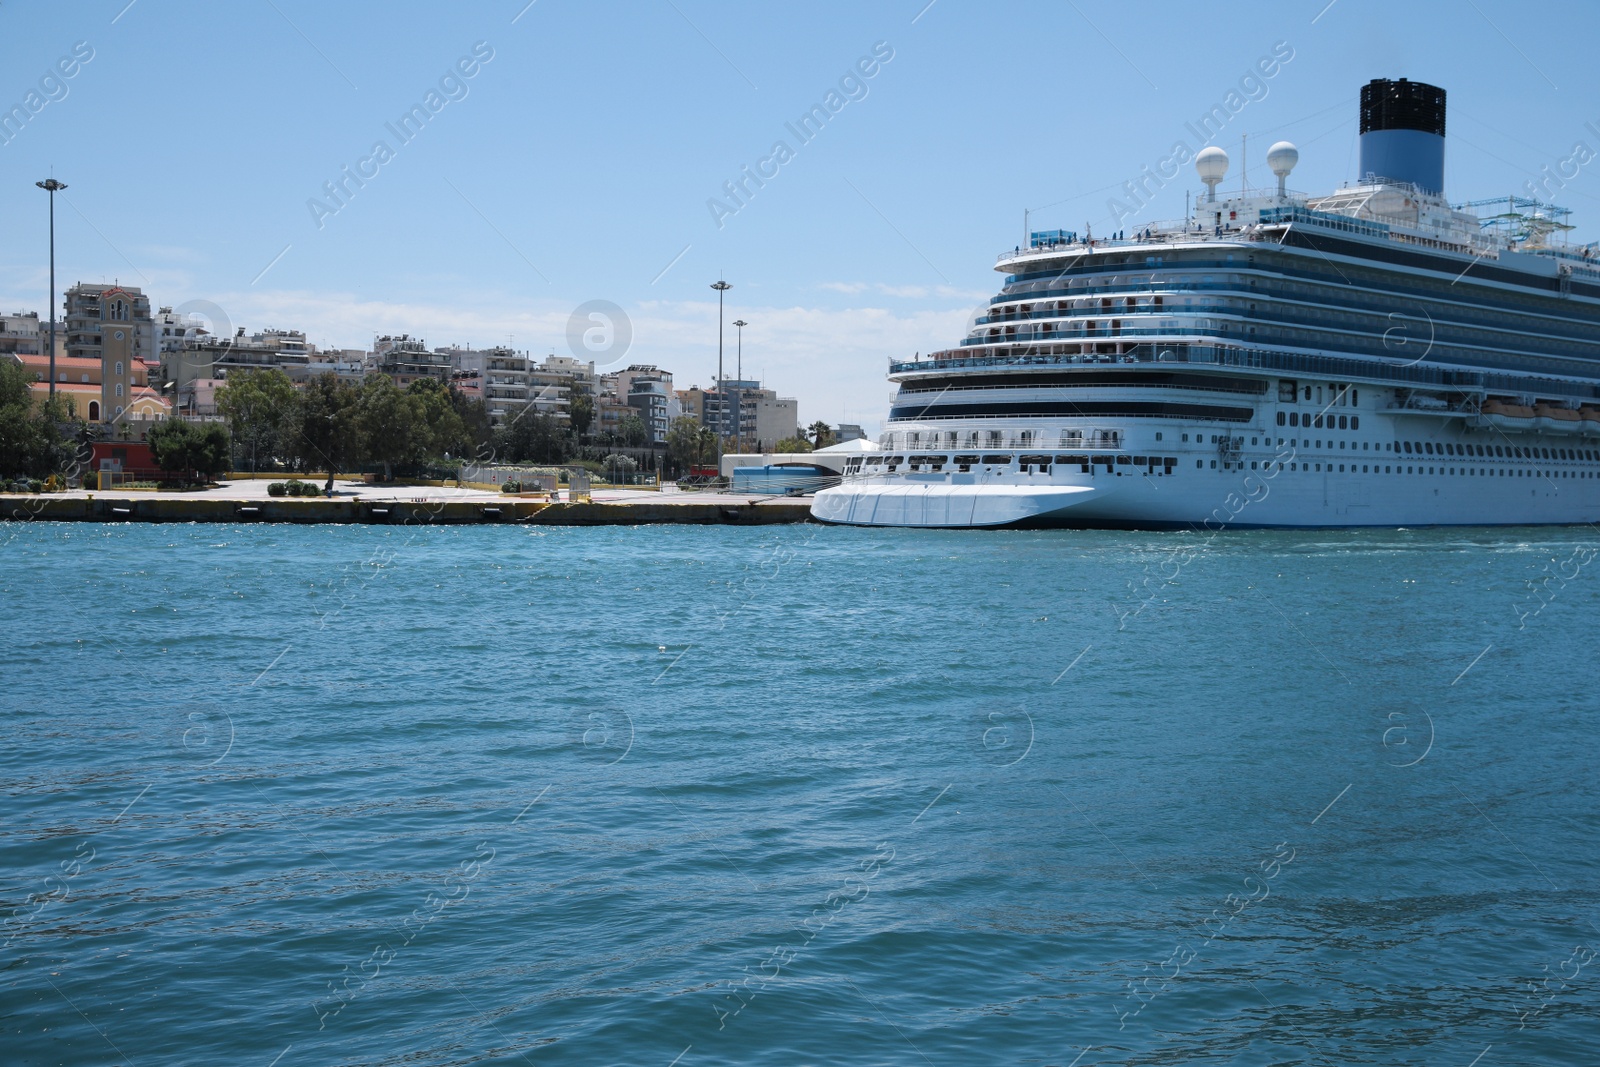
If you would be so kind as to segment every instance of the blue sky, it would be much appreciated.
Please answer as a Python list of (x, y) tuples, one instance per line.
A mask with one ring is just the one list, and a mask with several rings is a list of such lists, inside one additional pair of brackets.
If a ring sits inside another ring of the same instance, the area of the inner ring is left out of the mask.
[[(1465, 200), (1511, 193), (1583, 142), (1600, 152), (1600, 73), (1593, 61), (1600, 5), (1525, 6), (1500, 0), (1399, 4), (1362, 0), (1248, 3), (973, 3), (956, 0), (788, 5), (665, 0), (337, 4), (305, 0), (18, 2), (0, 2), (0, 107), (37, 107), (0, 148), (0, 307), (41, 310), (48, 286), (45, 196), (32, 183), (52, 173), (71, 185), (57, 205), (58, 285), (114, 279), (142, 286), (159, 305), (214, 304), (233, 326), (303, 328), (317, 344), (366, 348), (375, 333), (413, 332), (435, 345), (461, 342), (568, 354), (571, 312), (591, 299), (615, 302), (632, 322), (630, 349), (598, 353), (597, 362), (658, 362), (683, 386), (708, 383), (716, 368), (716, 277), (730, 280), (727, 321), (745, 318), (745, 372), (801, 400), (801, 418), (878, 424), (887, 408), (886, 359), (950, 345), (999, 282), (993, 257), (1020, 241), (1025, 207), (1035, 228), (1112, 228), (1109, 200), (1120, 184), (1164, 158), (1190, 121), (1226, 96), (1278, 45), (1293, 57), (1241, 95), (1249, 98), (1220, 137), (1239, 180), (1239, 136), (1249, 135), (1251, 184), (1266, 184), (1265, 147), (1285, 137), (1302, 149), (1292, 187), (1321, 192), (1355, 176), (1356, 95), (1369, 77), (1410, 77), (1449, 91), (1448, 195)], [(1600, 239), (1600, 161), (1579, 170), (1556, 198), (1575, 210), (1576, 239)], [(1188, 168), (1131, 222), (1182, 216)], [(389, 129), (432, 89), (436, 109), (407, 141)], [(772, 175), (738, 204), (723, 191), (747, 167)], [(789, 128), (818, 103), (837, 109), (807, 142)], [(370, 175), (339, 204), (323, 192), (347, 168)]]

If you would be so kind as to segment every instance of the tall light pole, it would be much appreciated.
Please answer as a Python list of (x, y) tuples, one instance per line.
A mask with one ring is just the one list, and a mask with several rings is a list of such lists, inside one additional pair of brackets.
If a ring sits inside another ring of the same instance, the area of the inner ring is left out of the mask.
[(51, 177), (47, 180), (36, 182), (36, 185), (49, 193), (50, 287), (49, 305), (50, 319), (49, 387), (48, 392), (49, 398), (53, 401), (56, 391), (56, 331), (54, 309), (54, 302), (56, 290), (55, 281), (54, 231), (53, 222), (53, 204), (55, 191), (66, 189), (67, 185)]
[(717, 389), (719, 416), (719, 442), (726, 432), (726, 402), (723, 381), (723, 339), (724, 335), (723, 318), (723, 304), (725, 292), (733, 286), (720, 278), (718, 282), (710, 286), (719, 293), (719, 332)]
[(748, 324), (745, 320), (740, 319), (735, 321), (737, 332), (736, 380), (739, 384), (737, 392), (735, 424), (736, 428), (736, 449), (742, 453), (742, 328)]

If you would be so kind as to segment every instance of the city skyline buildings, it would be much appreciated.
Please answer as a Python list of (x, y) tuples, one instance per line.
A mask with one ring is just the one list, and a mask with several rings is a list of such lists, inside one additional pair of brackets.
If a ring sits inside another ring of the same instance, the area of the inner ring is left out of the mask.
[[(618, 14), (552, 5), (396, 5), (386, 20), (297, 0), (243, 9), (176, 0), (170, 4), (8, 8), (0, 111), (21, 106), (27, 118), (1, 124), (0, 161), (12, 164), (0, 200), (15, 225), (0, 255), (0, 308), (44, 308), (48, 221), (33, 180), (52, 171), (70, 184), (57, 209), (58, 278), (139, 286), (177, 308), (205, 302), (240, 323), (293, 323), (322, 348), (354, 348), (385, 331), (545, 351), (584, 301), (612, 300), (631, 318), (634, 358), (673, 367), (683, 380), (711, 381), (716, 307), (704, 285), (720, 273), (737, 282), (727, 312), (749, 320), (753, 375), (792, 384), (808, 415), (878, 426), (886, 410), (885, 362), (947, 344), (994, 291), (993, 255), (1019, 242), (1025, 208), (1035, 228), (1109, 226), (1106, 201), (1139, 173), (1128, 162), (1163, 160), (1199, 101), (1221, 100), (1266, 49), (1286, 40), (1295, 57), (1218, 136), (1253, 185), (1271, 181), (1256, 145), (1287, 137), (1303, 148), (1297, 183), (1326, 190), (1353, 176), (1350, 88), (1371, 76), (1408, 77), (1448, 87), (1455, 110), (1447, 187), (1461, 199), (1515, 191), (1554, 172), (1582, 239), (1600, 235), (1600, 190), (1590, 165), (1566, 166), (1594, 120), (1580, 44), (1600, 28), (1600, 10), (1564, 8), (1570, 32), (1535, 40), (1507, 0), (1484, 0), (1479, 11), (1430, 2), (1381, 12), (1358, 4), (1237, 5), (1238, 34), (1150, 19), (1111, 3), (989, 13), (953, 4), (746, 10), (708, 2), (627, 4)], [(1120, 89), (1044, 122), (1011, 106), (1018, 96), (1049, 97), (1052, 70), (1014, 62), (1017, 34), (1070, 43), (1085, 78)], [(819, 104), (832, 112), (744, 205), (716, 227), (704, 205), (742, 165), (768, 157), (785, 124)], [(1123, 224), (1178, 216), (1197, 183), (1186, 168)], [(347, 164), (364, 182), (319, 229), (305, 205)], [(187, 56), (226, 54), (237, 75), (193, 92), (190, 65), (167, 47), (181, 30)], [(1019, 147), (1009, 166), (988, 166), (967, 149), (965, 130)], [(136, 129), (113, 155), (100, 150), (100, 127), (111, 110)], [(383, 127), (419, 104), (431, 114), (401, 141)], [(855, 65), (882, 40), (895, 57), (868, 76)], [(193, 155), (202, 179), (172, 182), (169, 163)], [(468, 76), (455, 65), (480, 42), (494, 53)], [(606, 72), (615, 63), (657, 89), (644, 95)], [(47, 106), (26, 106), (42, 75), (55, 71)], [(380, 137), (393, 157), (361, 169)], [(604, 65), (580, 45), (607, 39)]]

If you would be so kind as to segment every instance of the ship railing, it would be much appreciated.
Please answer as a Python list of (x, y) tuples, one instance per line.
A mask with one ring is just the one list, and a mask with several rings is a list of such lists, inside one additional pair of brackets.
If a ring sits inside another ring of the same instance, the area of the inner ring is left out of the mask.
[[(1290, 352), (1226, 345), (1177, 343), (1124, 345), (1121, 353), (1053, 353), (1041, 351), (1041, 345), (1015, 346), (1011, 352), (986, 356), (974, 355), (956, 349), (939, 352), (912, 362), (890, 362), (890, 374), (943, 371), (951, 369), (1036, 366), (1083, 366), (1169, 362), (1264, 371), (1307, 377), (1394, 382), (1406, 385), (1468, 391), (1529, 392), (1534, 378), (1482, 369), (1447, 368), (1432, 364)], [(1600, 384), (1549, 378), (1538, 378), (1536, 390), (1542, 394), (1560, 395), (1592, 402), (1600, 398)]]
[(911, 452), (922, 453), (1010, 451), (1057, 452), (1116, 452), (1125, 450), (1121, 430), (1089, 430), (1081, 433), (1069, 432), (1065, 435), (1048, 434), (1043, 432), (1002, 434), (995, 437), (981, 436), (989, 431), (981, 431), (978, 440), (972, 440), (962, 433), (953, 444), (943, 435), (937, 442), (920, 438), (914, 444), (899, 432), (890, 432), (891, 444), (880, 441), (879, 450), (885, 452)]
[(1098, 250), (1136, 248), (1144, 246), (1180, 243), (1205, 243), (1225, 240), (1231, 242), (1268, 240), (1269, 236), (1253, 226), (1228, 225), (1218, 229), (1191, 222), (1186, 229), (1182, 221), (1140, 227), (1133, 230), (1132, 235), (1118, 239), (1079, 236), (1077, 240), (1068, 242), (1049, 242), (1024, 248), (1018, 245), (997, 254), (996, 263), (1052, 252), (1090, 252)]

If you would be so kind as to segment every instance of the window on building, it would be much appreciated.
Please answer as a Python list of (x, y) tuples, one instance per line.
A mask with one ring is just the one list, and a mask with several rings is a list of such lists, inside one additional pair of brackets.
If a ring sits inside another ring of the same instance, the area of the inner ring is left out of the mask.
[[(115, 384), (115, 397), (121, 398), (124, 394), (124, 388), (121, 382)], [(119, 407), (119, 414), (121, 409)]]

